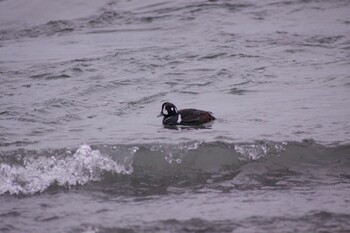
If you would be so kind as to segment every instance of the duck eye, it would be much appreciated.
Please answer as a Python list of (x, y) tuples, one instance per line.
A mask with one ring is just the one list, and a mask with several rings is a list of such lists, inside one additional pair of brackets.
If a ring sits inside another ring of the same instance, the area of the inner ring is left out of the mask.
[(171, 111), (174, 111), (174, 109), (175, 108), (171, 107)]

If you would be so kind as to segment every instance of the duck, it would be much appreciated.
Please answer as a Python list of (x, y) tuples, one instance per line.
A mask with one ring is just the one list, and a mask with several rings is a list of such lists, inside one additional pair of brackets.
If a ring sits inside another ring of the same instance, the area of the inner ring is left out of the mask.
[(211, 112), (192, 108), (178, 110), (176, 106), (172, 103), (168, 102), (166, 102), (162, 104), (161, 111), (158, 117), (163, 117), (162, 123), (166, 126), (177, 125), (184, 125), (191, 126), (191, 125), (195, 126), (211, 122), (215, 120), (216, 119), (212, 114)]

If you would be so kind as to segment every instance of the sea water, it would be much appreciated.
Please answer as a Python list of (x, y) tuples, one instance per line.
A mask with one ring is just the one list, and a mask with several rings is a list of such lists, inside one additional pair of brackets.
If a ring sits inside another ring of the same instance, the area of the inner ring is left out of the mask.
[[(346, 0), (305, 1), (301, 0), (164, 1), (160, 0), (143, 1), (111, 0), (98, 1), (2, 0), (0, 4), (0, 232), (7, 232), (321, 232), (350, 232), (350, 2)], [(165, 100), (173, 103), (179, 108), (196, 108), (213, 112), (217, 120), (209, 126), (165, 128), (157, 117)]]

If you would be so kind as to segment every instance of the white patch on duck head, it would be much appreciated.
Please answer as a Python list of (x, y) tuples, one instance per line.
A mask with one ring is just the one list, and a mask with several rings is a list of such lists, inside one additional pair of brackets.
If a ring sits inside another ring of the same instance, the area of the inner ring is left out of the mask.
[(180, 124), (182, 120), (181, 114), (178, 114), (178, 116), (177, 123)]
[(170, 110), (172, 110), (170, 111), (176, 113), (177, 115), (178, 111), (177, 109), (175, 106), (173, 108), (172, 106)]
[(166, 106), (164, 106), (163, 111), (162, 110), (163, 115), (168, 115), (168, 111), (166, 110)]

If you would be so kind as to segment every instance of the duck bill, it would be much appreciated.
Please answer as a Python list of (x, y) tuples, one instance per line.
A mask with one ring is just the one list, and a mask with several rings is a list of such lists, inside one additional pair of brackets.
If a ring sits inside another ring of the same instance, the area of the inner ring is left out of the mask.
[(157, 114), (157, 117), (162, 117), (163, 115), (161, 112), (158, 116)]

